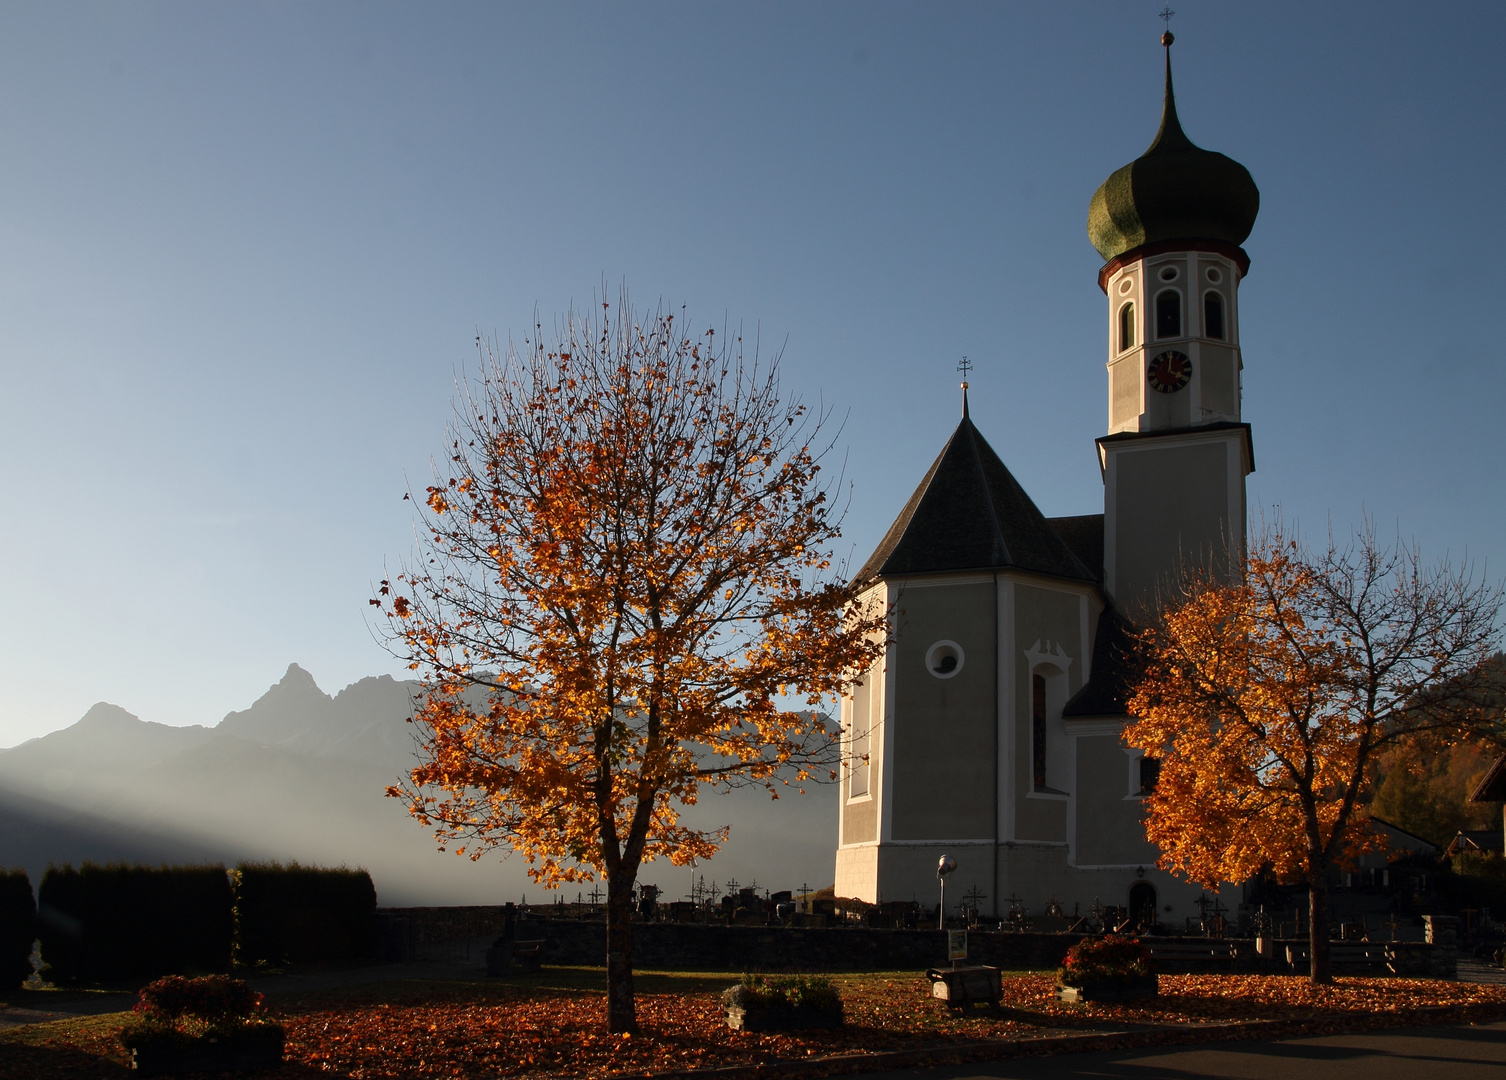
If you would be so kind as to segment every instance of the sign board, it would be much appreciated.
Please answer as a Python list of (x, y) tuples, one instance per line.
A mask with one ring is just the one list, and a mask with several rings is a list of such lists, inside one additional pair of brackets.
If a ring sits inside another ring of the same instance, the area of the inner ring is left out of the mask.
[(948, 930), (948, 960), (953, 961), (966, 959), (968, 954), (967, 945), (967, 930)]

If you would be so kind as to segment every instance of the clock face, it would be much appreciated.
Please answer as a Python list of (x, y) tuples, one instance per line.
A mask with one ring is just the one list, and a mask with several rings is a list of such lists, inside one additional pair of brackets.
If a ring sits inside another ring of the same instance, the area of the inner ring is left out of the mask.
[(1152, 388), (1163, 393), (1173, 393), (1185, 387), (1189, 381), (1192, 373), (1192, 364), (1189, 357), (1179, 351), (1168, 350), (1153, 358), (1147, 372), (1147, 378)]

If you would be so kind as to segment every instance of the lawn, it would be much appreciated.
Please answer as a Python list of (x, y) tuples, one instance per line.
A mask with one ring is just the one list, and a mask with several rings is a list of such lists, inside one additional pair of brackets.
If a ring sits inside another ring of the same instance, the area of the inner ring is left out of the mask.
[[(929, 1000), (926, 980), (911, 972), (835, 975), (846, 1005), (847, 1027), (829, 1032), (750, 1034), (726, 1029), (716, 996), (735, 979), (727, 974), (639, 973), (636, 982), (641, 1033), (632, 1037), (607, 1035), (600, 1028), (605, 973), (594, 968), (554, 968), (535, 975), (467, 982), (403, 980), (269, 999), (269, 1006), (288, 1029), (288, 1063), (270, 1077), (286, 1080), (315, 1077), (601, 1077), (935, 1047), (940, 1051), (979, 1041), (1107, 1031), (1131, 1032), (1134, 1039), (1174, 1030), (1179, 1038), (1216, 1037), (1225, 1024), (1256, 1020), (1284, 1021), (1283, 1030), (1322, 1030), (1506, 1017), (1506, 987), (1407, 979), (1342, 979), (1333, 987), (1315, 988), (1296, 977), (1217, 975), (1161, 976), (1161, 998), (1131, 1005), (1067, 1005), (1054, 1000), (1052, 975), (1033, 973), (1005, 974), (1005, 1008), (999, 1015), (953, 1015)], [(0, 1035), (0, 1080), (125, 1077), (127, 1059), (113, 1039), (126, 1014), (118, 1013), (23, 1027)]]

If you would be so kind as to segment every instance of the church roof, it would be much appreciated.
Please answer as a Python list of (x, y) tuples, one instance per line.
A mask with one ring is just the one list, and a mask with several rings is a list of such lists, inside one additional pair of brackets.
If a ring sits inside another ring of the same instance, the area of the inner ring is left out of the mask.
[(1259, 191), (1246, 167), (1224, 155), (1197, 147), (1181, 129), (1174, 98), (1168, 40), (1162, 124), (1149, 148), (1139, 158), (1114, 172), (1097, 190), (1090, 201), (1087, 229), (1091, 241), (1107, 263), (1143, 246), (1174, 241), (1213, 241), (1237, 249), (1250, 234), (1259, 210)]
[(857, 579), (967, 570), (1017, 569), (1088, 582), (1097, 581), (1097, 574), (1086, 567), (1051, 526), (973, 424), (965, 409), (963, 419), (877, 548), (858, 572)]
[(1104, 579), (1104, 514), (1085, 515), (1048, 518), (1047, 521), (1087, 569), (1092, 572), (1096, 580), (1102, 583)]
[(1063, 718), (1112, 717), (1125, 716), (1136, 666), (1132, 625), (1113, 608), (1108, 608), (1100, 616), (1094, 643), (1092, 663), (1088, 682), (1064, 705)]

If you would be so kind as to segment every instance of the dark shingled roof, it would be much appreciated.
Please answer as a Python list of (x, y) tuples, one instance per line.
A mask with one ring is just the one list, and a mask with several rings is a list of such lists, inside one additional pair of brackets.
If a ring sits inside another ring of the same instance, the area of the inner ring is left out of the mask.
[(963, 419), (873, 554), (858, 572), (857, 580), (927, 573), (984, 569), (1017, 569), (1088, 582), (1098, 580), (1046, 520), (964, 412)]
[(1087, 569), (1094, 574), (1096, 580), (1102, 583), (1104, 576), (1104, 514), (1049, 518), (1048, 522)]
[(1115, 717), (1127, 715), (1127, 706), (1135, 664), (1133, 646), (1133, 626), (1113, 609), (1109, 607), (1100, 616), (1094, 644), (1091, 672), (1088, 681), (1065, 705), (1062, 714), (1064, 718)]

